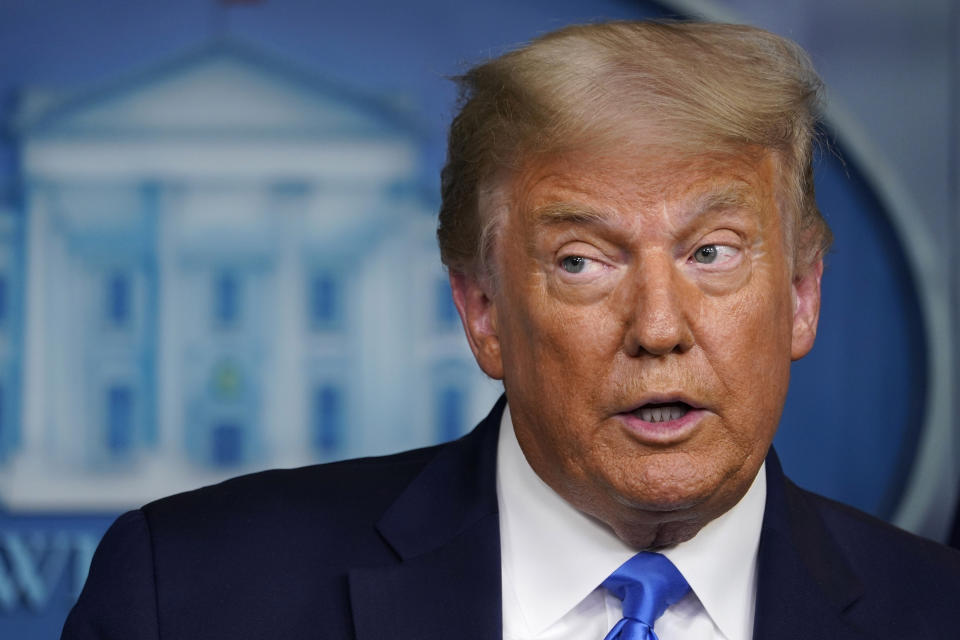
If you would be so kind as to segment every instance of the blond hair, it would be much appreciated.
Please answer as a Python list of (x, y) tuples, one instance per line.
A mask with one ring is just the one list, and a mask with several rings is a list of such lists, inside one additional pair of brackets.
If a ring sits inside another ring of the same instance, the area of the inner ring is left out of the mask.
[(687, 22), (613, 22), (567, 27), (542, 36), (526, 46), (475, 67), (458, 78), (462, 105), (450, 128), (447, 163), (442, 172), (442, 199), (437, 232), (443, 264), (455, 272), (472, 273), (484, 272), (499, 220), (480, 211), (480, 194), (501, 171), (517, 168), (522, 160), (541, 154), (614, 143), (633, 118), (654, 122), (658, 131), (668, 132), (668, 144), (679, 152), (699, 153), (761, 147), (775, 152), (780, 160), (782, 201), (790, 216), (785, 227), (795, 270), (803, 271), (826, 253), (833, 236), (815, 203), (812, 169), (812, 157), (822, 84), (804, 51), (795, 43), (761, 29), (739, 25)]

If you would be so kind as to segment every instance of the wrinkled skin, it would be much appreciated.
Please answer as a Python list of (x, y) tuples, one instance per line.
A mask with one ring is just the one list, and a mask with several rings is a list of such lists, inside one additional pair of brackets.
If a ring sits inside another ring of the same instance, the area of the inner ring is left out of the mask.
[[(781, 212), (777, 156), (759, 151), (681, 157), (643, 148), (604, 154), (582, 152), (537, 161), (500, 180), (481, 203), (483, 214), (502, 216), (494, 249), (492, 278), (451, 273), (454, 297), (477, 361), (487, 374), (504, 382), (519, 444), (536, 474), (574, 506), (608, 524), (619, 537), (636, 548), (657, 548), (689, 539), (708, 522), (733, 506), (749, 488), (771, 444), (787, 391), (790, 361), (806, 354), (813, 345), (819, 309), (821, 262), (792, 272)], [(694, 409), (680, 421), (655, 426), (636, 418), (635, 409), (647, 403), (684, 402)]]

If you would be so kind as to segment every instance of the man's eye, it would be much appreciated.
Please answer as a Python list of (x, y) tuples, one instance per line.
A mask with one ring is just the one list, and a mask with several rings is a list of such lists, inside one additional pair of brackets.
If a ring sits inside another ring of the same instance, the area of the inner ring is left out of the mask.
[(588, 263), (588, 259), (581, 256), (569, 256), (562, 259), (560, 263), (561, 268), (566, 272), (575, 274), (580, 273), (585, 269)]
[(693, 255), (693, 260), (701, 264), (712, 264), (721, 259), (728, 260), (736, 255), (736, 249), (727, 245), (709, 244), (697, 248)]
[(694, 254), (694, 260), (700, 263), (707, 264), (713, 263), (716, 259), (719, 253), (716, 245), (704, 245), (696, 250)]

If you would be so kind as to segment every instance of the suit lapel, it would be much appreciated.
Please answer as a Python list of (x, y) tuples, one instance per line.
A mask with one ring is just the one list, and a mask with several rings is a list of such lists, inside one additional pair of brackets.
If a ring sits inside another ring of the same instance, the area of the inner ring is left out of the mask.
[(868, 637), (844, 621), (844, 612), (855, 603), (862, 593), (862, 587), (826, 528), (815, 508), (798, 488), (785, 478), (775, 453), (771, 450), (767, 460), (767, 499), (758, 555), (758, 577), (754, 640), (806, 640), (811, 638), (858, 639)]
[(355, 629), (358, 640), (424, 640), (432, 638), (490, 639), (501, 635), (501, 594), (499, 521), (496, 491), (496, 453), (499, 424), (505, 401), (502, 397), (490, 414), (471, 434), (444, 447), (391, 506), (377, 525), (379, 532), (400, 558), (400, 563), (384, 567), (354, 569), (348, 574)]

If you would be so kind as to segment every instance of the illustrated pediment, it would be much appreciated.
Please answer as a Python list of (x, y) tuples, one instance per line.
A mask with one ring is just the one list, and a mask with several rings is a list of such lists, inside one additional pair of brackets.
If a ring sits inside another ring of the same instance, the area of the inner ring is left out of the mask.
[(401, 110), (384, 101), (303, 73), (247, 47), (231, 43), (217, 43), (158, 68), (146, 70), (106, 87), (64, 100), (57, 101), (24, 99), (25, 113), (21, 114), (21, 127), (26, 135), (153, 135), (254, 136), (258, 135), (323, 136), (378, 136), (414, 133)]

